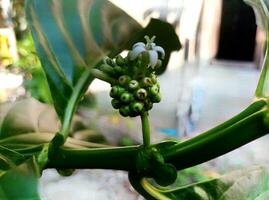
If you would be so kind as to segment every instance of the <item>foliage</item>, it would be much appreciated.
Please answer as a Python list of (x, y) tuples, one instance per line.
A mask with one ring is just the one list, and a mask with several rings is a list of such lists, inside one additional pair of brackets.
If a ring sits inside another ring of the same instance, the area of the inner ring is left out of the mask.
[[(148, 26), (143, 28), (133, 19), (120, 9), (108, 1), (104, 0), (67, 0), (63, 1), (53, 0), (26, 0), (26, 12), (37, 52), (44, 70), (50, 93), (46, 88), (46, 94), (51, 94), (51, 101), (43, 94), (44, 101), (52, 102), (52, 107), (30, 99), (23, 100), (12, 104), (1, 105), (0, 126), (0, 194), (2, 199), (39, 199), (36, 187), (38, 174), (45, 168), (56, 168), (62, 174), (81, 168), (98, 168), (124, 170), (129, 172), (129, 180), (136, 190), (148, 199), (255, 199), (260, 200), (268, 197), (268, 171), (264, 168), (257, 168), (235, 172), (230, 175), (174, 189), (163, 187), (172, 184), (180, 174), (176, 171), (196, 165), (224, 154), (266, 134), (268, 130), (268, 92), (267, 87), (268, 67), (266, 61), (257, 90), (256, 95), (257, 99), (243, 111), (231, 119), (210, 130), (186, 141), (181, 142), (173, 140), (154, 144), (150, 143), (150, 126), (148, 118), (148, 109), (143, 109), (147, 104), (145, 96), (150, 95), (149, 100), (155, 103), (159, 101), (159, 87), (155, 75), (164, 71), (172, 51), (181, 48), (180, 43), (171, 25), (156, 19), (151, 20)], [(143, 145), (138, 145), (122, 147), (113, 147), (101, 144), (82, 141), (69, 137), (74, 113), (86, 90), (94, 78), (100, 78), (110, 83), (112, 87), (111, 96), (119, 102), (112, 103), (114, 107), (118, 107), (122, 116), (140, 116), (142, 125)], [(32, 50), (20, 61), (24, 64), (40, 65)], [(256, 0), (255, 6), (266, 18), (268, 11), (266, 1)], [(117, 85), (129, 91), (128, 95), (119, 94), (118, 88), (112, 89)], [(125, 49), (132, 49), (124, 60), (119, 54)], [(135, 113), (127, 114), (121, 110), (122, 105)], [(139, 106), (130, 105), (129, 99), (139, 101)], [(146, 44), (142, 43), (141, 37), (148, 35)], [(115, 76), (115, 68), (119, 69), (123, 74)], [(134, 88), (134, 92), (130, 92), (136, 84), (144, 90), (142, 96), (141, 88)], [(17, 196), (21, 190), (25, 191), (24, 196)], [(141, 71), (143, 75), (135, 74), (135, 70)], [(157, 36), (155, 43), (150, 38)], [(130, 84), (132, 80), (136, 80), (135, 84)], [(163, 57), (163, 63), (159, 60)]]

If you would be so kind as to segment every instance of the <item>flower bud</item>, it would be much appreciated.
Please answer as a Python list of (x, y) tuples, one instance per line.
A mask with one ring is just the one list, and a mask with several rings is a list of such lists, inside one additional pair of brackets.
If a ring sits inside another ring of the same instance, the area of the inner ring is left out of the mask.
[(106, 64), (102, 64), (100, 67), (100, 70), (104, 72), (105, 73), (110, 74), (108, 75), (113, 75), (114, 73), (113, 67), (109, 66), (111, 65)]

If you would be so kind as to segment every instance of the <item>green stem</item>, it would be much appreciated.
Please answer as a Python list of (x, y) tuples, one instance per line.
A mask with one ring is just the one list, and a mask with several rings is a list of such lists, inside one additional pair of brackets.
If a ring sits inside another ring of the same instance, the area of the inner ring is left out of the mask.
[(143, 112), (141, 115), (142, 130), (143, 138), (143, 143), (146, 148), (148, 148), (150, 145), (150, 126), (148, 116), (148, 112)]
[(86, 83), (94, 79), (91, 75), (91, 71), (90, 70), (86, 70), (81, 76), (73, 90), (73, 92), (68, 103), (64, 114), (63, 121), (60, 132), (56, 133), (56, 134), (50, 143), (44, 146), (38, 157), (38, 162), (41, 169), (43, 168), (48, 161), (49, 157), (53, 157), (54, 151), (64, 144), (69, 134), (69, 132), (73, 115), (77, 106), (77, 104), (81, 97), (81, 91), (85, 90), (87, 85)]
[[(258, 138), (263, 136), (268, 133), (268, 127), (265, 123), (265, 117), (268, 112), (268, 108), (264, 106), (263, 107), (255, 106), (258, 104), (254, 103), (254, 104), (230, 121), (230, 124), (223, 124), (219, 127), (215, 128), (215, 131), (209, 131), (202, 134), (196, 137), (185, 142), (180, 143), (163, 152), (163, 155), (166, 161), (172, 163), (178, 170), (193, 166), (207, 161), (211, 159), (215, 158), (235, 149), (252, 141)], [(245, 116), (248, 112), (249, 116)], [(242, 116), (246, 117), (241, 118)]]
[(70, 150), (62, 148), (54, 154), (54, 159), (49, 161), (46, 166), (47, 168), (74, 169), (93, 169), (95, 168), (106, 169), (127, 170), (125, 171), (135, 170), (136, 164), (135, 164), (137, 152), (140, 147), (138, 146), (131, 147), (103, 148), (98, 149)]
[[(217, 127), (187, 141), (179, 143), (169, 142), (152, 145), (156, 148), (159, 149), (166, 162), (172, 163), (178, 170), (193, 166), (209, 160), (224, 154), (265, 135), (268, 131), (268, 115), (269, 111), (265, 100), (261, 99), (251, 105), (238, 115)], [(132, 147), (104, 148), (87, 149), (73, 150), (62, 147), (54, 153), (53, 159), (50, 160), (45, 167), (50, 168), (73, 168), (77, 169), (86, 168), (116, 169), (120, 170), (133, 171), (136, 167), (137, 153), (145, 146), (134, 146)], [(149, 126), (147, 113), (142, 116), (141, 115), (143, 132), (149, 133)], [(37, 146), (33, 150), (29, 149), (26, 151), (22, 149), (17, 152), (29, 155), (36, 155), (41, 148)], [(150, 142), (144, 142), (149, 145)], [(149, 138), (145, 140), (149, 141)]]
[[(61, 129), (59, 133), (62, 137), (63, 139), (64, 140), (59, 143), (60, 146), (63, 145), (69, 134), (70, 127), (74, 112), (76, 110), (77, 104), (80, 99), (81, 95), (81, 91), (85, 88), (85, 83), (89, 81), (89, 79), (91, 76), (91, 72), (90, 70), (86, 70), (81, 76), (73, 91), (72, 95), (69, 101), (65, 111), (64, 120)], [(93, 81), (93, 78), (92, 79)]]
[(260, 0), (257, 4), (253, 1), (248, 1), (250, 0), (246, 1), (255, 8), (257, 6), (257, 11), (260, 15), (260, 18), (263, 25), (263, 27), (266, 33), (266, 44), (265, 42), (266, 51), (263, 65), (258, 84), (256, 89), (255, 94), (257, 98), (268, 98), (269, 96), (269, 52), (269, 23), (268, 18), (269, 20), (268, 12), (268, 8), (266, 3), (262, 0)]
[(111, 84), (112, 85), (113, 85), (117, 84), (117, 80), (114, 79), (110, 77), (101, 71), (102, 70), (96, 69), (91, 69), (91, 73), (94, 77), (104, 81)]

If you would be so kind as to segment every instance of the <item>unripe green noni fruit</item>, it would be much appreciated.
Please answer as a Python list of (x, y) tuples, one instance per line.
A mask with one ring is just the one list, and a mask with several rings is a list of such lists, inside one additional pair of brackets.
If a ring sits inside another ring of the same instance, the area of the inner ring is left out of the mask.
[(161, 96), (159, 92), (157, 95), (152, 96), (152, 98), (151, 99), (153, 103), (159, 103), (161, 100)]
[(135, 102), (131, 104), (131, 108), (134, 112), (139, 113), (143, 110), (143, 104), (139, 102)]
[(121, 96), (121, 94), (125, 92), (125, 89), (123, 87), (117, 86), (113, 86), (110, 91), (110, 95), (112, 98), (116, 98)]
[(131, 80), (128, 85), (129, 89), (134, 90), (138, 89), (139, 85), (138, 81), (134, 80)]
[(120, 85), (124, 86), (128, 84), (131, 80), (131, 78), (127, 75), (124, 75), (120, 76), (118, 80), (120, 84)]
[(126, 103), (128, 103), (133, 100), (133, 98), (131, 94), (127, 92), (124, 92), (120, 97), (121, 102)]
[(115, 99), (113, 99), (112, 98), (111, 103), (114, 109), (119, 109), (121, 105), (121, 102)]
[(129, 116), (130, 114), (130, 109), (128, 105), (124, 106), (122, 106), (119, 110), (120, 114), (125, 117)]
[(145, 89), (141, 88), (137, 90), (136, 93), (136, 97), (140, 100), (144, 100), (147, 96), (147, 91)]
[(153, 86), (149, 88), (150, 95), (154, 96), (159, 94), (159, 87), (157, 85), (153, 85)]
[(142, 79), (141, 84), (142, 87), (149, 87), (153, 85), (151, 78), (147, 77), (146, 77)]

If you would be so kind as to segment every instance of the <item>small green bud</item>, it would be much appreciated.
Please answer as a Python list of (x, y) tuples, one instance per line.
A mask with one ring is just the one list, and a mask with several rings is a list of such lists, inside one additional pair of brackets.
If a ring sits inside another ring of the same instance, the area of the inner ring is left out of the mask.
[(153, 103), (150, 101), (146, 101), (144, 105), (145, 110), (147, 111), (152, 109), (153, 107)]
[(130, 77), (126, 75), (121, 75), (123, 76), (120, 76), (118, 80), (119, 80), (119, 83), (123, 86), (127, 85), (130, 81), (132, 79)]
[(152, 82), (151, 78), (147, 77), (146, 77), (142, 79), (141, 84), (142, 87), (149, 87), (153, 85)]
[(75, 169), (57, 169), (57, 172), (62, 176), (66, 176), (64, 177), (70, 176), (74, 173)]
[(113, 75), (114, 73), (113, 67), (109, 66), (111, 65), (106, 64), (102, 64), (100, 67), (100, 70), (104, 72), (105, 73), (110, 74), (108, 75)]
[(130, 115), (130, 111), (129, 106), (122, 106), (119, 110), (120, 114), (125, 117), (129, 116)]
[(153, 86), (149, 88), (150, 95), (154, 96), (159, 94), (159, 87), (157, 85), (153, 85)]
[(137, 90), (136, 93), (136, 97), (140, 100), (144, 100), (147, 96), (147, 91), (145, 89), (141, 88)]
[(111, 66), (115, 66), (116, 63), (110, 58), (108, 56), (105, 60), (106, 63)]
[(116, 58), (116, 64), (120, 66), (123, 65), (124, 65), (125, 61), (123, 57), (120, 55), (119, 54)]
[(121, 105), (120, 101), (116, 100), (117, 99), (112, 99), (111, 102), (113, 108), (115, 109), (119, 109)]
[(134, 90), (138, 88), (139, 87), (139, 83), (135, 80), (131, 80), (129, 83), (128, 87), (130, 88), (128, 89)]
[(130, 103), (128, 102), (132, 101), (133, 98), (131, 94), (127, 92), (125, 92), (120, 96), (120, 100), (124, 103)]
[(116, 98), (121, 96), (121, 94), (125, 92), (125, 89), (119, 86), (113, 86), (110, 91), (110, 95), (112, 98)]
[(158, 103), (161, 101), (161, 96), (159, 92), (157, 95), (152, 96), (151, 100), (153, 101), (151, 102)]
[(154, 180), (160, 185), (163, 186), (167, 186), (173, 184), (177, 178), (177, 171), (175, 167), (171, 164), (158, 164), (160, 165), (155, 165), (155, 166), (152, 170)]
[(116, 75), (121, 76), (123, 72), (122, 68), (121, 67), (116, 65), (113, 69), (115, 74)]
[(134, 112), (139, 113), (143, 110), (143, 104), (139, 102), (135, 102), (131, 104), (131, 108)]
[(153, 73), (151, 73), (150, 76), (152, 83), (155, 84), (157, 83), (157, 76)]

